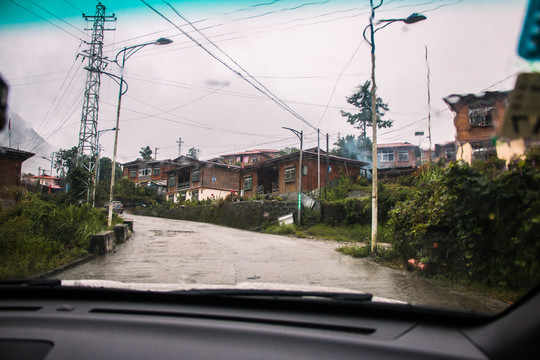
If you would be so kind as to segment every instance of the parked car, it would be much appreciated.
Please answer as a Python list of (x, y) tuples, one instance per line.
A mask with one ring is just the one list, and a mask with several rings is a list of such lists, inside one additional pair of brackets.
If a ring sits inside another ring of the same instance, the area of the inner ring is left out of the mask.
[[(123, 214), (124, 208), (124, 207), (121, 201), (114, 201), (112, 202), (113, 208), (113, 213), (122, 214)], [(103, 207), (106, 209), (108, 209), (109, 205), (108, 201), (107, 203), (105, 203)]]

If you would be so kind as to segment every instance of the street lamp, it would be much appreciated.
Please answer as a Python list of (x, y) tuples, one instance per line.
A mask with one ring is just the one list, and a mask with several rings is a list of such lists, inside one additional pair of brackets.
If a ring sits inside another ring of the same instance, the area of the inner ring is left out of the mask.
[(298, 196), (298, 208), (297, 221), (299, 227), (301, 224), (301, 210), (302, 188), (302, 165), (303, 143), (303, 131), (297, 131), (297, 130), (286, 127), (281, 127), (284, 129), (289, 130), (295, 134), (300, 140), (300, 144), (299, 165), (299, 172), (298, 187), (299, 191)]
[[(166, 45), (172, 43), (172, 40), (162, 37), (153, 42), (152, 42), (126, 47), (117, 53), (114, 61), (120, 68), (121, 74), (120, 78), (118, 102), (116, 118), (115, 134), (112, 165), (111, 178), (108, 212), (108, 226), (111, 226), (112, 222), (112, 213), (113, 207), (112, 203), (114, 195), (115, 169), (116, 165), (117, 149), (118, 138), (119, 122), (122, 96), (125, 92), (123, 92), (123, 85), (124, 81), (123, 78), (125, 62), (135, 53), (142, 48), (148, 45)], [(120, 54), (123, 54), (121, 64), (119, 63), (119, 59)]]
[(41, 158), (46, 160), (50, 160), (51, 165), (50, 166), (50, 175), (49, 183), (48, 194), (51, 194), (52, 178), (52, 172), (54, 157), (56, 152), (52, 152), (50, 156), (50, 159), (46, 157), (42, 156), (41, 157)]
[[(421, 14), (414, 13), (406, 18), (396, 19), (387, 19), (378, 21), (376, 25), (385, 24), (375, 30), (373, 22), (375, 15), (375, 10), (383, 4), (383, 0), (376, 6), (373, 6), (373, 0), (370, 0), (371, 12), (370, 21), (369, 25), (364, 28), (363, 35), (365, 41), (371, 45), (371, 61), (372, 67), (371, 71), (372, 83), (371, 92), (372, 104), (371, 102), (373, 140), (372, 138), (372, 214), (371, 249), (372, 253), (376, 253), (377, 249), (378, 223), (378, 185), (377, 132), (376, 88), (375, 75), (375, 44), (374, 33), (395, 22), (403, 22), (406, 24), (412, 24), (426, 19), (427, 17)], [(366, 32), (369, 27), (370, 31), (370, 41), (366, 37)]]
[(110, 129), (106, 129), (97, 131), (96, 142), (97, 156), (95, 169), (94, 178), (94, 185), (92, 199), (92, 207), (96, 207), (95, 206), (96, 188), (99, 181), (98, 176), (99, 178), (100, 164), (100, 150), (99, 139), (102, 134), (109, 131), (113, 131), (117, 129), (116, 128), (112, 128)]

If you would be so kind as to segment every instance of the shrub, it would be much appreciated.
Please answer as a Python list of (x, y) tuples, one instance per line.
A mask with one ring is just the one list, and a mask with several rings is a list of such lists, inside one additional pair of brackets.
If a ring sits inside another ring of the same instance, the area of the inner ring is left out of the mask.
[(502, 171), (499, 162), (471, 166), (461, 163), (453, 163), (445, 170), (435, 168), (427, 169), (416, 176), (416, 191), (412, 197), (398, 204), (391, 213), (390, 223), (393, 233), (396, 254), (405, 259), (413, 257), (438, 268), (468, 278), (498, 285), (527, 286), (539, 281), (540, 238), (536, 235), (540, 232), (540, 200), (538, 196), (540, 185), (540, 175), (534, 157), (527, 160), (517, 160), (509, 165), (509, 171)]
[[(106, 215), (104, 211), (85, 205), (81, 206), (57, 204), (45, 201), (35, 194), (28, 194), (23, 201), (0, 213), (0, 232), (2, 236), (0, 240), (0, 278), (6, 278), (29, 277), (66, 263), (86, 254), (89, 246), (89, 238), (91, 234), (99, 232), (106, 227)], [(118, 222), (118, 216), (114, 219)]]

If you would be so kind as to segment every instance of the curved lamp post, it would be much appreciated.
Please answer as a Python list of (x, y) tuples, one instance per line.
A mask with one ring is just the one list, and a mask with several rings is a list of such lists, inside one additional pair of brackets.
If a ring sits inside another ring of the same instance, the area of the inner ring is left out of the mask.
[[(371, 103), (372, 121), (372, 129), (373, 133), (372, 137), (372, 216), (371, 239), (371, 249), (372, 253), (376, 253), (377, 249), (378, 223), (378, 192), (377, 188), (378, 184), (377, 134), (376, 92), (375, 73), (375, 44), (374, 33), (395, 22), (403, 22), (406, 24), (412, 24), (427, 19), (427, 17), (421, 14), (415, 13), (406, 18), (396, 19), (386, 19), (378, 21), (376, 25), (385, 24), (375, 29), (373, 22), (375, 15), (375, 10), (383, 4), (383, 0), (376, 6), (373, 6), (373, 0), (370, 0), (371, 9), (370, 24), (364, 28), (363, 35), (365, 41), (371, 45), (371, 62), (372, 66), (371, 77), (372, 84), (371, 91), (372, 105)], [(366, 32), (369, 27), (370, 31), (370, 41), (366, 37)]]
[[(116, 117), (115, 136), (113, 154), (110, 189), (108, 209), (108, 226), (111, 226), (112, 222), (112, 213), (113, 207), (112, 203), (114, 196), (115, 170), (116, 165), (117, 149), (118, 138), (119, 122), (122, 96), (127, 90), (123, 91), (123, 84), (124, 82), (123, 77), (125, 62), (135, 53), (142, 48), (148, 45), (166, 45), (172, 43), (172, 40), (165, 38), (160, 38), (155, 41), (137, 45), (126, 47), (117, 53), (114, 61), (120, 68), (121, 72), (119, 88), (119, 93), (117, 111)], [(120, 65), (119, 61), (119, 57), (122, 53), (122, 61)]]

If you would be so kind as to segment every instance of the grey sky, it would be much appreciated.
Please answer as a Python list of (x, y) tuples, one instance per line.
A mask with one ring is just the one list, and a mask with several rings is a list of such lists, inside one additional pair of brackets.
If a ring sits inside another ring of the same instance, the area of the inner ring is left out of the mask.
[[(291, 127), (306, 132), (306, 146), (316, 146), (316, 135), (312, 129), (279, 107), (190, 41), (170, 24), (142, 3), (137, 10), (123, 9), (120, 1), (103, 1), (109, 15), (113, 11), (118, 18), (115, 30), (105, 34), (105, 52), (111, 58), (123, 47), (151, 41), (163, 36), (173, 39), (175, 43), (165, 46), (147, 46), (127, 61), (124, 73), (130, 89), (122, 100), (119, 146), (119, 162), (134, 160), (142, 146), (159, 147), (158, 159), (177, 157), (177, 139), (182, 136), (184, 153), (191, 147), (201, 148), (201, 158), (252, 148), (279, 148), (298, 145), (297, 137), (280, 127)], [(345, 99), (370, 76), (370, 48), (362, 39), (362, 31), (369, 21), (369, 1), (312, 1), (283, 1), (269, 5), (248, 7), (267, 2), (205, 2), (199, 7), (187, 2), (173, 2), (175, 8), (191, 21), (220, 48), (311, 124), (330, 134), (332, 144), (338, 135), (359, 134), (339, 113), (340, 108), (351, 110)], [(411, 1), (387, 0), (377, 13), (377, 19), (402, 18), (413, 12), (423, 12), (429, 19), (411, 26), (396, 22), (376, 34), (378, 95), (391, 107), (386, 117), (394, 121), (394, 127), (380, 132), (379, 142), (418, 142), (414, 131), (427, 131), (427, 98), (425, 45), (430, 52), (433, 144), (453, 140), (452, 115), (441, 99), (453, 93), (475, 93), (484, 90), (509, 90), (513, 85), (515, 74), (529, 65), (517, 57), (516, 48), (526, 7), (526, 1)], [(38, 18), (25, 26), (4, 24), (0, 29), (0, 71), (11, 85), (10, 106), (56, 148), (77, 146), (86, 61), (75, 60), (76, 54), (86, 48), (77, 37), (87, 39), (86, 35), (44, 12), (27, 0), (15, 0), (73, 34), (67, 33)], [(117, 84), (102, 76), (99, 129), (114, 127), (118, 92)], [(65, 1), (67, 7), (60, 17), (78, 29), (86, 25), (76, 7), (92, 15), (95, 11), (95, 1)], [(178, 25), (186, 24), (162, 1), (150, 1), (152, 5)], [(112, 156), (113, 134), (108, 132), (101, 137), (105, 156)], [(228, 64), (235, 65), (200, 35), (191, 33)], [(1, 7), (21, 14), (26, 11), (10, 2), (2, 2)], [(41, 6), (54, 13), (54, 3), (44, 2)], [(110, 64), (107, 70), (119, 74), (116, 65)]]

